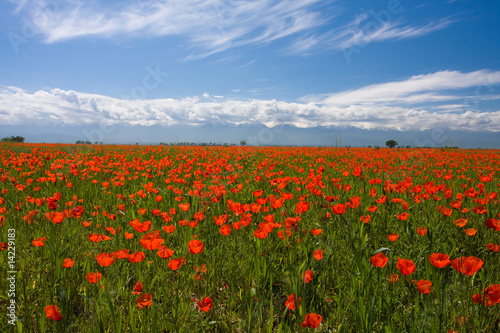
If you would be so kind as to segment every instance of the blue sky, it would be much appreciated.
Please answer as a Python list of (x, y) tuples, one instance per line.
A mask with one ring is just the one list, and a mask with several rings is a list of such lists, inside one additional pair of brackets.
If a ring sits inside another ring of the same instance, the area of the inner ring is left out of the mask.
[(250, 1), (196, 0), (174, 1), (146, 0), (141, 1), (11, 0), (0, 2), (0, 122), (4, 124), (122, 124), (160, 125), (220, 123), (229, 124), (262, 123), (270, 127), (281, 124), (309, 127), (324, 125), (405, 130), (423, 130), (435, 128), (500, 132), (500, 1), (433, 1), (388, 0), (380, 1), (254, 0)]

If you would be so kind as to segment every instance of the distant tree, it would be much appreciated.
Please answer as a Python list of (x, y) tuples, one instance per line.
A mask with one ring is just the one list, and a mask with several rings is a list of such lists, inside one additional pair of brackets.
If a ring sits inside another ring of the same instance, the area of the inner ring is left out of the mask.
[(397, 146), (398, 144), (398, 142), (394, 140), (389, 140), (387, 141), (386, 142), (386, 146), (390, 148), (393, 148)]
[(3, 142), (16, 142), (23, 143), (25, 140), (25, 138), (21, 136), (13, 136), (9, 137), (6, 137), (1, 139), (0, 141)]
[(246, 140), (242, 140), (241, 142), (240, 140), (240, 145), (242, 146), (246, 146), (247, 142), (246, 144)]

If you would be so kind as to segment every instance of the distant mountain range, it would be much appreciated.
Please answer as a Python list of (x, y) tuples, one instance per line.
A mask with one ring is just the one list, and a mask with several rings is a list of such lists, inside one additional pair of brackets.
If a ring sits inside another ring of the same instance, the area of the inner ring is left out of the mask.
[(327, 127), (301, 128), (290, 125), (281, 125), (270, 128), (262, 124), (242, 125), (214, 124), (208, 124), (201, 126), (180, 125), (170, 126), (115, 125), (108, 127), (97, 124), (87, 126), (63, 125), (40, 126), (36, 125), (0, 125), (0, 137), (16, 136), (20, 135), (26, 138), (26, 142), (37, 143), (73, 143), (79, 141), (101, 142), (105, 144), (127, 144), (192, 143), (239, 144), (243, 140), (248, 145), (309, 146), (356, 147), (379, 146), (384, 147), (387, 140), (396, 140), (400, 146), (423, 147), (441, 147), (480, 148), (500, 148), (500, 132), (477, 132), (442, 129), (437, 129), (421, 131), (403, 131), (380, 129), (367, 130), (354, 127)]

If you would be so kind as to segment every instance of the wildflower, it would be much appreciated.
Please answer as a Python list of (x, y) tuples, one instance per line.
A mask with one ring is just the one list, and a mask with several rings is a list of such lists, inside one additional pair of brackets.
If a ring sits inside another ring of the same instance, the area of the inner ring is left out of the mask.
[(181, 210), (185, 212), (190, 209), (190, 204), (188, 203), (181, 203), (183, 204), (179, 204), (178, 206)]
[(136, 295), (140, 295), (143, 289), (143, 285), (142, 285), (141, 281), (139, 281), (135, 284), (132, 294)]
[(302, 275), (301, 273), (301, 278), (305, 283), (309, 283), (312, 280), (313, 276), (313, 271), (311, 270), (306, 270), (304, 274)]
[(298, 308), (299, 306), (300, 308), (300, 303), (301, 297), (296, 298), (298, 297), (294, 294), (290, 294), (285, 302), (285, 305), (288, 309), (293, 310), (297, 309), (296, 308), (296, 303)]
[(141, 238), (140, 243), (143, 247), (149, 250), (156, 250), (164, 241), (160, 236), (159, 234), (160, 230), (156, 230), (153, 234), (153, 232), (148, 232), (150, 233), (146, 234)]
[(322, 320), (322, 316), (315, 313), (310, 313), (305, 316), (304, 322), (301, 323), (301, 326), (304, 327), (315, 328), (319, 327), (320, 324)]
[(136, 301), (137, 304), (141, 309), (145, 307), (146, 305), (149, 309), (152, 304), (152, 294), (150, 293), (144, 293), (146, 294), (142, 294)]
[(197, 301), (197, 304), (200, 310), (206, 312), (208, 312), (211, 308), (213, 303), (211, 299), (208, 297), (204, 297), (201, 301)]
[(437, 268), (442, 268), (449, 265), (451, 263), (447, 254), (438, 253), (434, 253), (429, 256), (429, 260), (431, 264)]
[(34, 239), (32, 242), (33, 245), (37, 247), (41, 247), (41, 246), (45, 245), (46, 237), (40, 237), (42, 238)]
[(370, 258), (371, 263), (376, 267), (381, 267), (379, 268), (386, 266), (387, 263), (389, 259), (384, 253), (380, 252)]
[(427, 234), (428, 230), (427, 228), (417, 228), (417, 232), (422, 236), (425, 236)]
[(62, 316), (59, 311), (59, 309), (57, 306), (53, 305), (47, 305), (44, 310), (47, 318), (55, 321), (59, 321), (62, 320)]
[(401, 274), (406, 275), (410, 275), (415, 272), (416, 268), (416, 267), (412, 260), (404, 259), (402, 259), (398, 257), (397, 267)]
[(417, 282), (416, 284), (420, 294), (426, 294), (430, 293), (432, 284), (430, 281), (424, 280), (423, 279), (418, 281)]
[(454, 269), (463, 274), (470, 276), (477, 272), (483, 265), (483, 261), (479, 258), (472, 256), (468, 257), (463, 257), (455, 259), (451, 261), (451, 265)]
[(73, 266), (75, 262), (75, 261), (69, 258), (65, 258), (67, 259), (64, 259), (63, 264), (62, 264), (64, 268), (69, 268)]
[(342, 204), (338, 203), (340, 204), (335, 204), (335, 205), (331, 207), (334, 214), (337, 215), (341, 215), (345, 213), (346, 211), (346, 205)]
[(195, 239), (193, 239), (188, 243), (189, 249), (189, 253), (194, 254), (198, 254), (204, 251), (204, 246), (203, 242)]
[(170, 260), (168, 265), (170, 269), (175, 270), (179, 269), (182, 264), (182, 258), (177, 258), (179, 259), (172, 259)]
[(168, 259), (169, 258), (173, 255), (174, 251), (170, 249), (168, 249), (168, 247), (164, 245), (160, 245), (158, 248), (157, 254), (160, 258), (164, 259)]
[(94, 284), (100, 281), (102, 277), (102, 274), (98, 272), (91, 272), (86, 275), (87, 282)]
[(398, 238), (399, 235), (396, 233), (392, 233), (387, 235), (388, 239), (392, 242), (395, 242)]
[(102, 252), (95, 257), (97, 261), (100, 266), (107, 267), (111, 265), (114, 261), (114, 254), (112, 253), (109, 254), (105, 252)]
[(321, 260), (323, 257), (323, 250), (319, 249), (314, 251), (313, 256), (316, 260)]
[(460, 218), (454, 221), (454, 222), (457, 226), (461, 227), (461, 228), (465, 226), (468, 221), (468, 220), (464, 218)]
[(490, 243), (491, 244), (486, 244), (487, 248), (492, 252), (499, 252), (499, 245)]
[(497, 231), (500, 231), (500, 220), (493, 218), (489, 218), (491, 219), (486, 220), (485, 224), (486, 226), (487, 227)]
[(219, 231), (222, 235), (227, 236), (231, 233), (231, 226), (227, 224), (225, 224), (221, 226)]
[(128, 260), (133, 263), (137, 263), (143, 261), (145, 259), (145, 255), (144, 252), (136, 252), (132, 254), (131, 253), (128, 257)]

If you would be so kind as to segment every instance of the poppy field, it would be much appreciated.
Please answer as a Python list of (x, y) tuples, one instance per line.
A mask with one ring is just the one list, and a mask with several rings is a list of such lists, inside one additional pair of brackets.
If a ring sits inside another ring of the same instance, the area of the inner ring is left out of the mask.
[(500, 209), (499, 188), (500, 152), (480, 150), (254, 147), (218, 147), (2, 144), (0, 150), (0, 319), (7, 332), (30, 332), (498, 332), (500, 328)]

